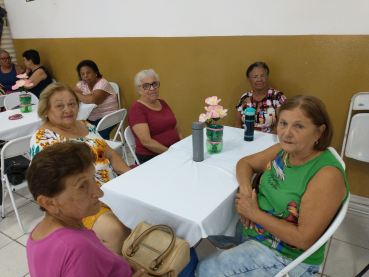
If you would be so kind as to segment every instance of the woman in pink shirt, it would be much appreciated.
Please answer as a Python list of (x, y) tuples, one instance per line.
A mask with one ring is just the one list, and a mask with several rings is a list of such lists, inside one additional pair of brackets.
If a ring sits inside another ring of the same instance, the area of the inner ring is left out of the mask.
[(159, 78), (153, 69), (139, 71), (134, 80), (136, 88), (141, 98), (131, 105), (128, 117), (128, 123), (135, 138), (136, 147), (135, 151), (138, 159), (141, 164), (166, 151), (173, 144), (184, 138), (184, 136), (177, 122), (173, 112), (165, 101), (159, 98), (159, 91), (160, 83)]
[[(87, 104), (96, 104), (97, 106), (92, 111), (87, 120), (93, 125), (97, 126), (101, 119), (105, 116), (119, 109), (116, 92), (108, 81), (102, 77), (96, 64), (90, 60), (84, 60), (79, 63), (77, 67), (78, 76), (80, 80), (74, 89), (80, 101)], [(114, 125), (98, 133), (105, 139), (109, 139), (110, 132), (113, 130), (116, 125)]]
[(52, 277), (57, 276), (76, 277), (111, 276), (128, 277), (149, 276), (144, 270), (129, 264), (121, 257), (115, 254), (102, 244), (94, 232), (83, 225), (82, 218), (96, 214), (100, 209), (100, 203), (99, 199), (103, 194), (94, 177), (95, 172), (94, 163), (97, 157), (86, 143), (57, 143), (36, 154), (27, 173), (26, 177), (30, 191), (42, 210), (45, 211), (45, 217), (35, 228), (31, 233), (27, 242), (27, 256), (30, 275), (34, 277)]

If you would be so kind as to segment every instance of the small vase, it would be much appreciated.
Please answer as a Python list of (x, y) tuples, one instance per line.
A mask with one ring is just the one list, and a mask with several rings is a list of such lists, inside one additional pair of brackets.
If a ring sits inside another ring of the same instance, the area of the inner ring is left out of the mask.
[(217, 125), (211, 124), (206, 127), (206, 132), (207, 138), (206, 143), (206, 147), (209, 154), (218, 154), (222, 151), (223, 147), (223, 132), (224, 126), (222, 125)]
[(24, 105), (27, 104), (31, 104), (31, 97), (32, 99), (31, 95), (27, 94), (23, 94), (19, 95), (20, 104)]
[(20, 107), (21, 114), (22, 113), (28, 113), (32, 112), (32, 105), (30, 104), (23, 104), (19, 105)]
[(20, 96), (19, 94), (20, 106), (19, 104), (21, 113), (27, 113), (32, 112), (32, 108), (31, 101), (32, 98), (30, 94), (21, 94)]

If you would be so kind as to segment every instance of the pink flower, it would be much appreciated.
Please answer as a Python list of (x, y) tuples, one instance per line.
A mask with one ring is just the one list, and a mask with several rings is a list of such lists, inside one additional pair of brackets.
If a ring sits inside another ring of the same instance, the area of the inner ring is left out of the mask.
[(209, 111), (208, 113), (204, 114), (205, 113), (200, 114), (199, 118), (199, 122), (204, 122), (210, 119), (211, 117), (211, 115)]
[(205, 103), (212, 106), (215, 105), (217, 105), (221, 100), (220, 98), (218, 101), (217, 96), (213, 96), (205, 99)]
[(211, 114), (211, 118), (219, 118), (219, 114), (215, 111), (214, 110), (210, 112)]
[(26, 84), (26, 80), (22, 79), (17, 81), (16, 82), (16, 86), (17, 84), (18, 88), (24, 86)]
[(20, 74), (16, 76), (17, 78), (22, 79), (28, 79), (28, 75), (25, 73), (24, 74)]
[(223, 107), (219, 105), (213, 105), (215, 106), (211, 106), (208, 108), (210, 112), (218, 114), (215, 117), (215, 115), (213, 116), (212, 114), (212, 118), (222, 118), (226, 116), (227, 114), (228, 109), (227, 111), (227, 109), (223, 109)]
[(33, 86), (33, 85), (32, 81), (27, 79), (26, 81), (25, 79), (25, 84), (24, 85), (25, 87), (29, 87)]
[(12, 90), (14, 90), (14, 91), (18, 89), (20, 87), (16, 84), (12, 86)]

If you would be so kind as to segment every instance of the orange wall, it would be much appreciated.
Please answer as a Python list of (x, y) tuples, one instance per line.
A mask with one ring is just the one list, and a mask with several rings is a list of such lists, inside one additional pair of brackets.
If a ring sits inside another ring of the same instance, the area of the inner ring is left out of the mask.
[[(204, 112), (204, 98), (215, 95), (222, 99), (221, 105), (229, 109), (228, 116), (219, 122), (232, 127), (235, 113), (234, 108), (242, 94), (251, 89), (245, 78), (246, 68), (255, 61), (265, 61), (270, 69), (269, 85), (284, 92), (287, 97), (298, 94), (310, 94), (318, 97), (325, 103), (333, 121), (335, 133), (332, 145), (340, 154), (350, 99), (353, 95), (362, 91), (369, 91), (369, 36), (340, 35), (342, 36), (259, 36), (213, 37), (159, 38), (82, 38), (60, 39), (15, 39), (14, 43), (19, 64), (23, 64), (21, 56), (26, 49), (37, 49), (40, 53), (42, 62), (57, 81), (64, 82), (74, 87), (78, 80), (75, 67), (82, 59), (90, 59), (95, 61), (104, 77), (109, 81), (115, 82), (120, 86), (122, 107), (129, 109), (130, 105), (138, 98), (133, 85), (133, 79), (136, 73), (143, 69), (153, 68), (159, 74), (161, 83), (160, 97), (168, 102), (186, 136), (191, 135), (191, 122), (197, 121), (199, 114)], [(369, 164), (346, 159), (348, 176), (351, 193), (369, 198)]]

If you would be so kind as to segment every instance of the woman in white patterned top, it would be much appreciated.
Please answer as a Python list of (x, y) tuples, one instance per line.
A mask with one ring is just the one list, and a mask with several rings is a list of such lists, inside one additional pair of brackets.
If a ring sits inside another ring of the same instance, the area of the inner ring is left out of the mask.
[[(43, 92), (40, 97), (38, 108), (38, 115), (44, 123), (31, 138), (30, 152), (32, 158), (39, 152), (47, 147), (57, 143), (73, 143), (77, 141), (85, 142), (91, 147), (96, 156), (95, 169), (95, 178), (99, 186), (101, 186), (118, 175), (122, 174), (130, 170), (124, 160), (112, 149), (111, 149), (101, 137), (94, 126), (85, 121), (76, 120), (79, 107), (79, 103), (77, 95), (68, 85), (60, 83), (51, 83)], [(94, 231), (99, 239), (110, 249), (118, 255), (122, 255), (121, 250), (124, 241), (131, 231), (120, 222), (107, 205), (101, 202), (101, 208), (99, 213), (95, 215), (87, 217), (82, 220), (84, 226)]]
[[(77, 83), (76, 87), (74, 89), (80, 101), (87, 104), (96, 104), (97, 106), (93, 110), (87, 120), (93, 125), (97, 126), (100, 120), (105, 116), (119, 109), (117, 99), (116, 93), (110, 83), (105, 79), (101, 75), (97, 66), (93, 61), (89, 60), (84, 60), (79, 63), (77, 67), (78, 76), (81, 81)], [(103, 130), (98, 133), (105, 139), (109, 139), (109, 133), (114, 129), (115, 125)]]

